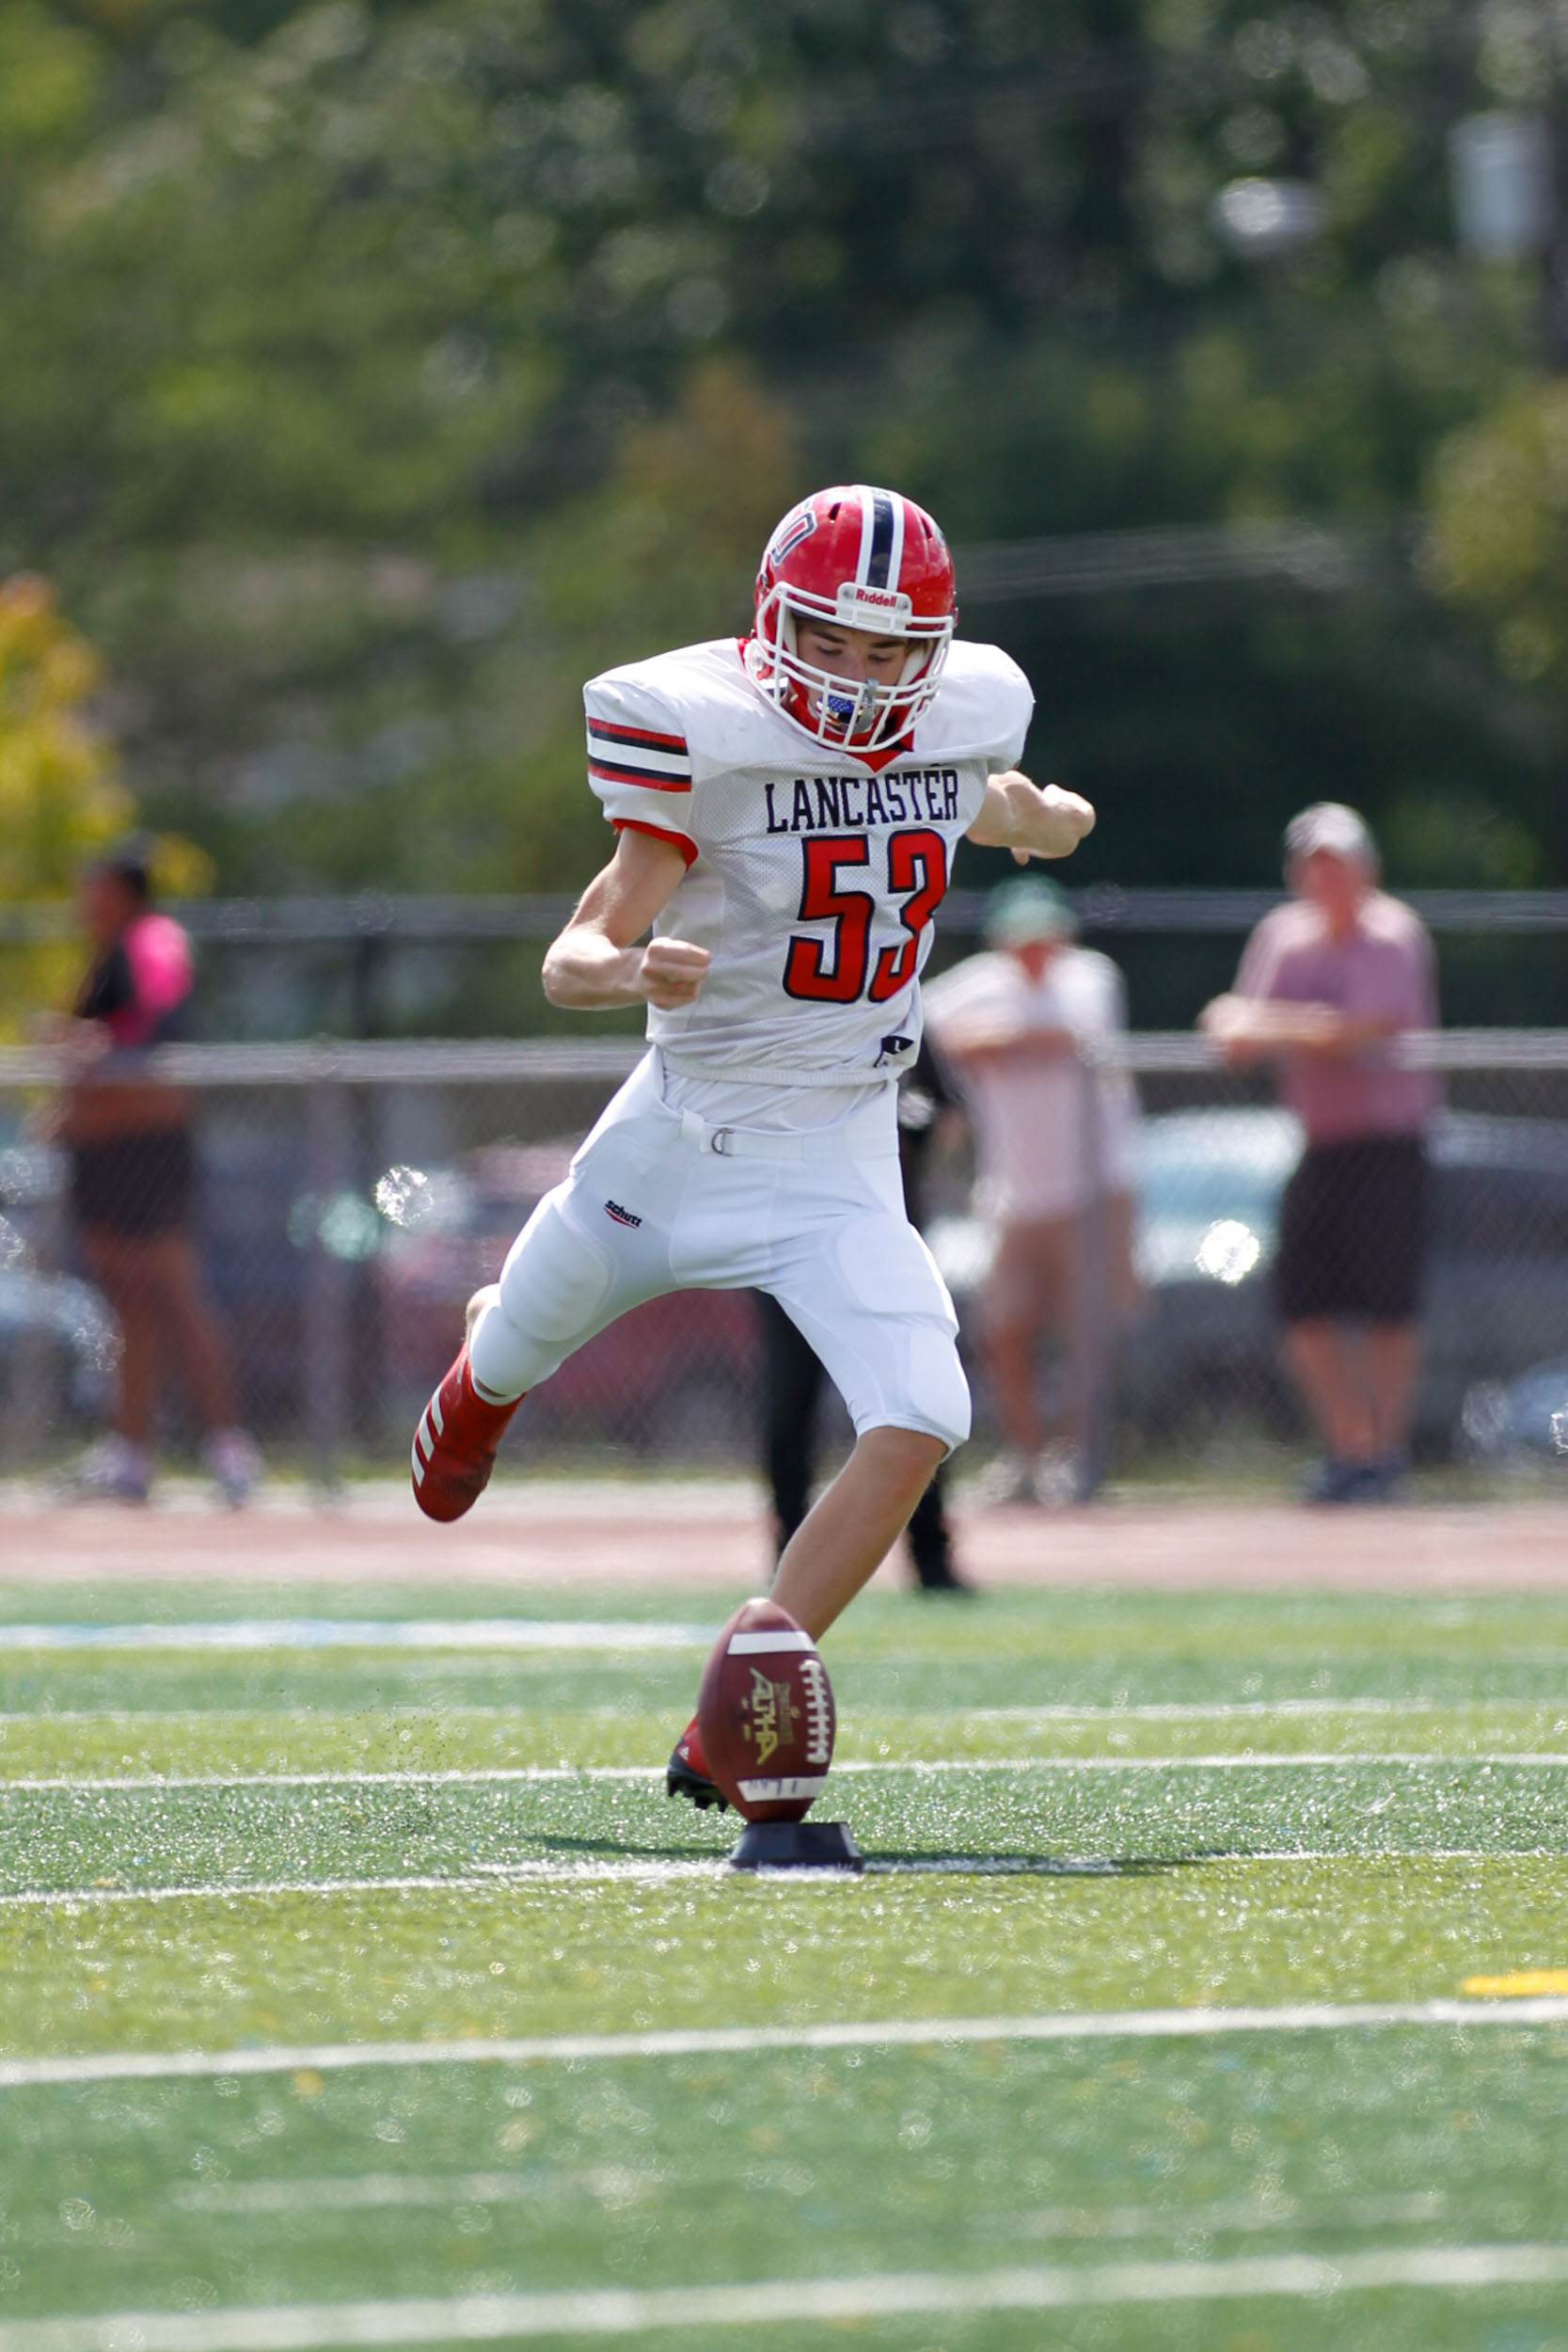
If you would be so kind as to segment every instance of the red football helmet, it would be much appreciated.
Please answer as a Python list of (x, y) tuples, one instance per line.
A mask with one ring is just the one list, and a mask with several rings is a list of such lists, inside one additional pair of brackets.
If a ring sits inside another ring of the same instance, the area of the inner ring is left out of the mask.
[[(853, 752), (885, 750), (901, 741), (935, 696), (958, 617), (953, 565), (942, 533), (927, 512), (897, 492), (860, 485), (823, 489), (790, 509), (768, 543), (756, 580), (754, 631), (744, 648), (748, 671), (759, 689), (815, 739)], [(797, 648), (797, 623), (802, 619), (909, 640), (909, 651), (897, 682), (850, 681), (802, 660)]]

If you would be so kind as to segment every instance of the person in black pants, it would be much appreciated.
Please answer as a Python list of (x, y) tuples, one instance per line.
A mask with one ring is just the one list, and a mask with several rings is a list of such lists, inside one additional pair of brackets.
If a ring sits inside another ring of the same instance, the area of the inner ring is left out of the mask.
[[(816, 1449), (817, 1409), (826, 1375), (822, 1363), (782, 1306), (768, 1294), (756, 1292), (755, 1296), (764, 1344), (764, 1455), (772, 1508), (775, 1549), (780, 1554), (809, 1511)], [(958, 1106), (958, 1098), (928, 1042), (923, 1041), (915, 1062), (900, 1083), (898, 1104), (900, 1159), (908, 1214), (916, 1228), (924, 1223), (921, 1180), (924, 1161), (941, 1115)], [(956, 1570), (943, 1495), (945, 1467), (940, 1466), (907, 1524), (906, 1538), (919, 1588), (969, 1594), (975, 1588)]]

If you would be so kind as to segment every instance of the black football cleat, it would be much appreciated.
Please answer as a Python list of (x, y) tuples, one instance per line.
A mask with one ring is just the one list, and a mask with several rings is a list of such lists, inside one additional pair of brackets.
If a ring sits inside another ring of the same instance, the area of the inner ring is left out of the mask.
[(666, 1786), (668, 1798), (687, 1797), (700, 1812), (715, 1806), (721, 1813), (728, 1809), (728, 1801), (707, 1772), (697, 1723), (695, 1717), (674, 1747), (668, 1765)]

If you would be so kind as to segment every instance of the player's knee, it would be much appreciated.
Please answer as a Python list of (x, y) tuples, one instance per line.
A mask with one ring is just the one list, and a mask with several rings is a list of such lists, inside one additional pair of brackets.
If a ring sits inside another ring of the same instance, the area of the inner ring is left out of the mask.
[(468, 1344), (473, 1377), (487, 1393), (513, 1396), (544, 1381), (595, 1327), (614, 1279), (614, 1263), (608, 1253), (595, 1246), (562, 1211), (558, 1194), (542, 1200), (510, 1251), (494, 1297), (478, 1318)]
[(967, 1441), (972, 1427), (972, 1402), (968, 1385), (954, 1347), (941, 1381), (933, 1382), (923, 1424), (941, 1440), (944, 1456)]
[(884, 1423), (862, 1434), (859, 1446), (875, 1452), (884, 1475), (917, 1499), (950, 1450), (944, 1439), (928, 1431)]
[[(972, 1416), (971, 1396), (955, 1343), (943, 1328), (922, 1324), (903, 1354), (896, 1392), (886, 1395), (874, 1422), (934, 1440), (937, 1450), (931, 1468), (969, 1438)], [(861, 1429), (874, 1424), (870, 1416)]]

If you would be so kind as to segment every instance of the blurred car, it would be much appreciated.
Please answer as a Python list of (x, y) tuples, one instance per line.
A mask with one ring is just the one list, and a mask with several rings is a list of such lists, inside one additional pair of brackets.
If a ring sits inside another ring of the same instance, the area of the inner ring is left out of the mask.
[[(1278, 1363), (1278, 1329), (1268, 1277), (1276, 1249), (1280, 1197), (1303, 1142), (1293, 1115), (1272, 1105), (1181, 1110), (1143, 1119), (1135, 1136), (1136, 1262), (1148, 1301), (1118, 1374), (1117, 1415), (1148, 1441), (1172, 1440), (1193, 1426), (1242, 1416), (1283, 1436), (1300, 1430), (1300, 1411)], [(1465, 1431), (1466, 1406), (1479, 1387), (1498, 1390), (1568, 1346), (1568, 1123), (1448, 1111), (1432, 1130), (1432, 1229), (1415, 1439), (1427, 1456), (1474, 1450)], [(987, 1264), (983, 1237), (970, 1220), (948, 1220), (929, 1237), (956, 1291), (976, 1288)]]
[(1511, 1382), (1484, 1380), (1474, 1383), (1465, 1397), (1461, 1420), (1462, 1450), (1474, 1460), (1497, 1462), (1528, 1455), (1544, 1455), (1568, 1469), (1568, 1359), (1567, 1356), (1532, 1366)]

